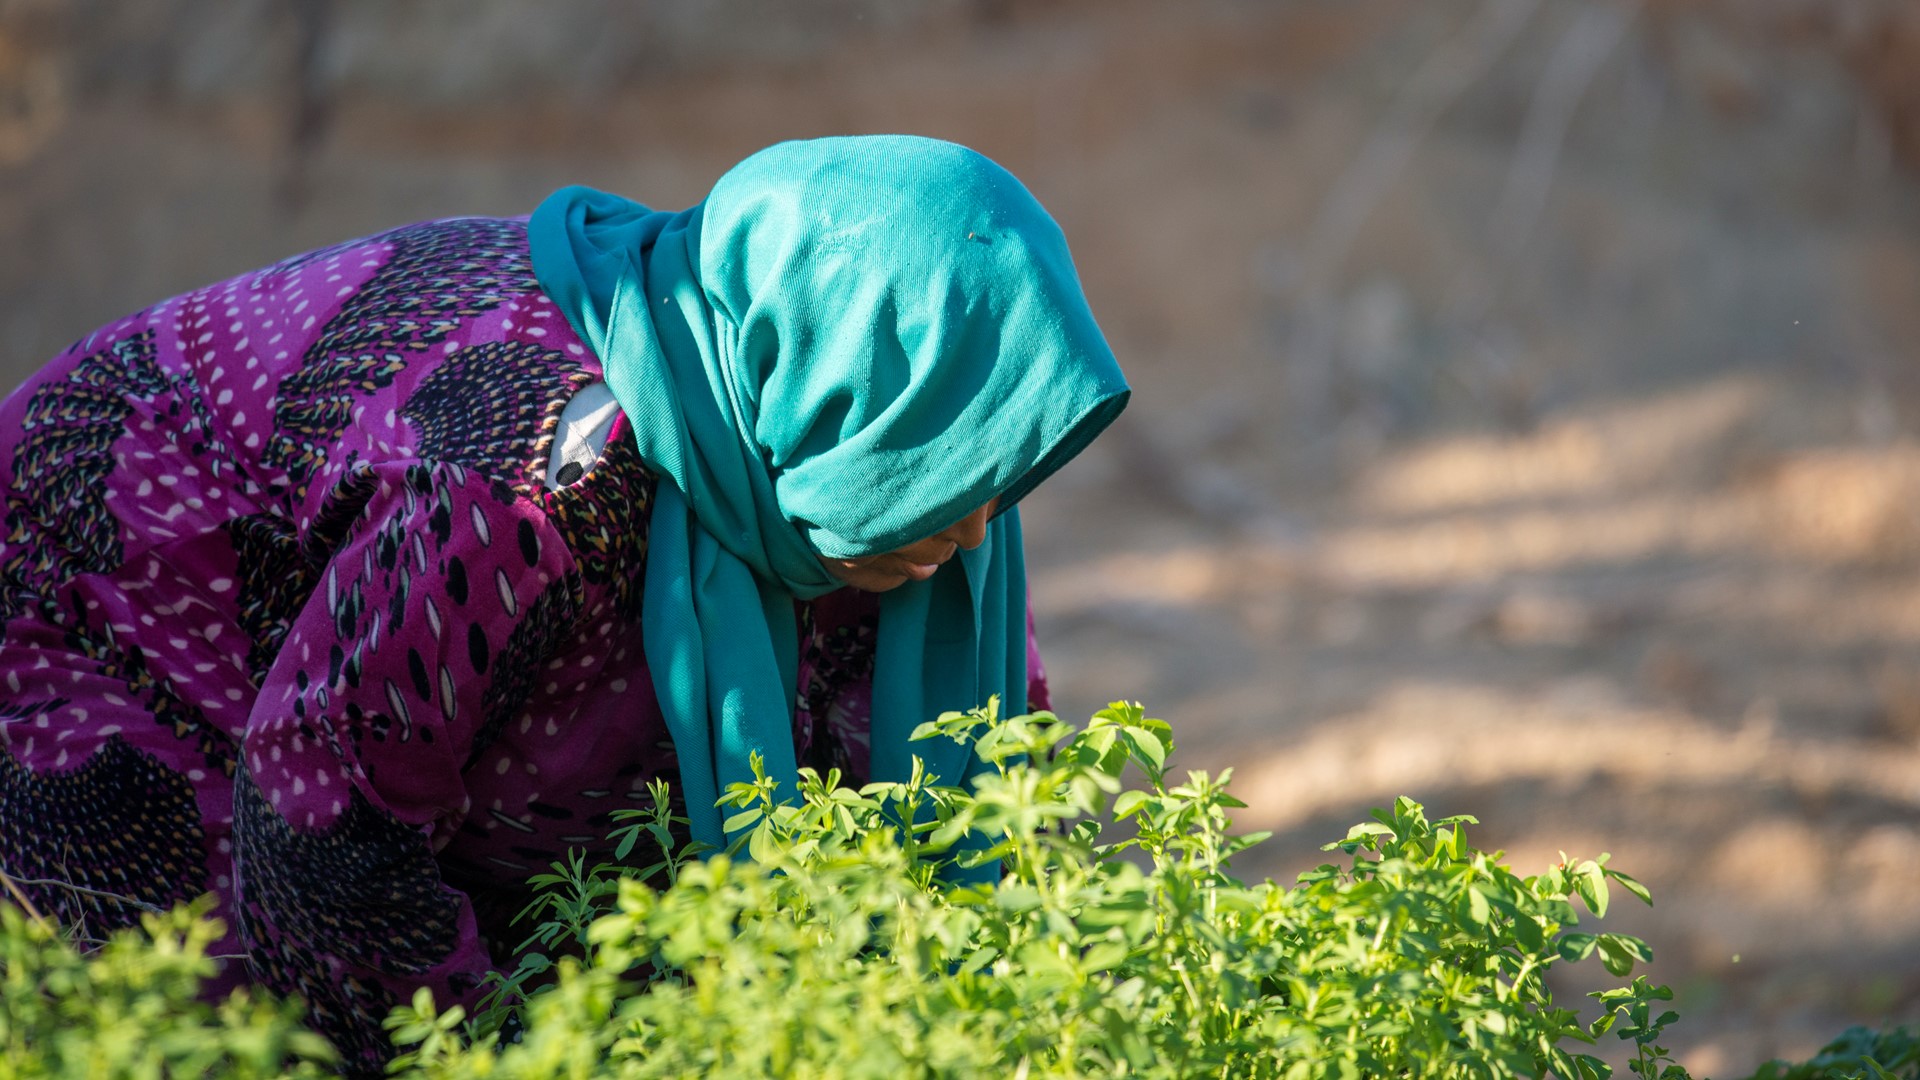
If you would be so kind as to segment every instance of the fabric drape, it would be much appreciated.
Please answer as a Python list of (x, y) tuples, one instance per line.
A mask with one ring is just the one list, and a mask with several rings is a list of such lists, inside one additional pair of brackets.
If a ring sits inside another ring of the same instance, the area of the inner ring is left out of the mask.
[(974, 766), (967, 750), (950, 742), (908, 744), (912, 728), (943, 711), (978, 706), (994, 693), (1016, 710), (1026, 694), (1025, 577), (1016, 502), (1099, 433), (1123, 408), (1130, 391), (1088, 307), (1059, 228), (1017, 180), (985, 157), (954, 144), (904, 135), (785, 142), (742, 161), (694, 208), (668, 213), (585, 187), (562, 188), (542, 203), (529, 223), (534, 271), (543, 288), (600, 357), (646, 463), (663, 478), (653, 511), (641, 630), (658, 697), (673, 737), (695, 839), (725, 843), (716, 801), (728, 783), (749, 779), (752, 753), (791, 791), (796, 771), (791, 731), (797, 645), (793, 603), (840, 587), (818, 560), (879, 554), (932, 536), (998, 495), (1001, 508), (982, 543), (933, 575), (883, 593), (874, 681), (872, 756), (874, 780), (904, 779), (915, 754), (947, 782), (960, 782)]

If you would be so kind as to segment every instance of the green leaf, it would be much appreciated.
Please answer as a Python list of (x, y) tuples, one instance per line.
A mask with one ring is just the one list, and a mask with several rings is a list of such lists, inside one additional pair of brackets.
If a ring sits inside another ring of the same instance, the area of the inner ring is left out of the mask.
[(1116, 799), (1113, 808), (1113, 816), (1116, 821), (1128, 818), (1145, 806), (1152, 797), (1151, 793), (1136, 788), (1121, 792)]
[(1882, 1066), (1871, 1056), (1861, 1058), (1862, 1063), (1871, 1071), (1875, 1080), (1901, 1080)]
[(1131, 950), (1124, 942), (1107, 941), (1098, 943), (1088, 948), (1082, 957), (1082, 965), (1088, 972), (1099, 972), (1106, 971), (1118, 966), (1126, 960)]
[(1534, 953), (1542, 952), (1546, 944), (1544, 931), (1537, 917), (1522, 913), (1514, 919), (1511, 926), (1514, 935), (1527, 950)]
[(1154, 775), (1158, 775), (1164, 769), (1167, 752), (1167, 747), (1156, 733), (1143, 727), (1128, 727), (1123, 729), (1130, 748), (1136, 759)]
[(1574, 1056), (1578, 1080), (1610, 1080), (1613, 1071), (1611, 1065), (1592, 1055), (1580, 1054)]
[(1475, 926), (1484, 927), (1491, 921), (1492, 912), (1487, 897), (1479, 888), (1470, 886), (1465, 892), (1468, 920)]
[(1603, 870), (1607, 877), (1615, 881), (1649, 906), (1653, 903), (1650, 892), (1642, 883), (1622, 872), (1608, 868)]
[(1619, 977), (1629, 974), (1636, 962), (1651, 961), (1651, 952), (1643, 941), (1623, 935), (1607, 933), (1599, 935), (1596, 943), (1606, 970)]
[(1590, 911), (1597, 917), (1604, 917), (1608, 907), (1608, 888), (1606, 874), (1600, 865), (1590, 860), (1580, 863), (1574, 870), (1576, 890)]
[(748, 836), (747, 850), (754, 861), (766, 866), (773, 863), (780, 857), (781, 849), (772, 830), (764, 826), (752, 829)]
[(1558, 952), (1561, 959), (1571, 962), (1583, 960), (1592, 954), (1596, 947), (1598, 940), (1597, 935), (1584, 933), (1564, 933), (1558, 940)]

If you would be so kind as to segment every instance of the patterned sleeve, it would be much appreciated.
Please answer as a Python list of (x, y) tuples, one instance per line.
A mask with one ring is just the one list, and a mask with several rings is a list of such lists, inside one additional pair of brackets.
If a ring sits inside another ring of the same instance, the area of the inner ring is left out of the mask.
[(333, 491), (315, 520), (301, 523), (309, 546), (332, 547), (311, 597), (293, 622), (264, 679), (247, 726), (234, 786), (236, 908), (254, 972), (268, 987), (305, 998), (313, 1025), (336, 1042), (352, 1072), (377, 1075), (392, 1050), (379, 1023), (392, 1006), (426, 985), (443, 1005), (476, 1000), (490, 963), (468, 896), (444, 882), (436, 858), (470, 809), (464, 772), (500, 732), (501, 649), (534, 651), (572, 625), (582, 584), (568, 549), (540, 510), (458, 465), (403, 463), (361, 468)]
[(1030, 596), (1027, 611), (1027, 668), (1028, 672), (1027, 709), (1031, 711), (1051, 710), (1053, 706), (1045, 669), (1039, 649)]

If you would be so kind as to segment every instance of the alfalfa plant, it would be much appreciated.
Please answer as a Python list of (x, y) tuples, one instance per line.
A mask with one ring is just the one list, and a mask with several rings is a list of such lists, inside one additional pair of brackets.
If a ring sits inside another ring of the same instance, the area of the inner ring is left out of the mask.
[[(1588, 1023), (1553, 998), (1547, 973), (1590, 958), (1622, 980), (1650, 953), (1635, 937), (1580, 930), (1580, 910), (1602, 916), (1615, 886), (1645, 900), (1647, 890), (1597, 857), (1522, 876), (1466, 839), (1467, 816), (1430, 820), (1420, 805), (1403, 798), (1326, 847), (1341, 856), (1287, 886), (1234, 879), (1230, 861), (1264, 837), (1231, 834), (1230, 773), (1170, 772), (1171, 729), (1134, 705), (1115, 702), (1080, 730), (1047, 712), (1005, 719), (992, 709), (940, 717), (918, 735), (972, 741), (987, 770), (965, 789), (917, 769), (908, 781), (842, 788), (838, 776), (805, 772), (793, 793), (763, 774), (726, 792), (732, 848), (723, 854), (681, 850), (646, 869), (557, 863), (520, 974), (473, 1023), (422, 996), (392, 1018), (402, 1074), (436, 1077), (1074, 1077), (1607, 1077), (1612, 1069), (1588, 1049), (1607, 1034), (1628, 1041), (1632, 1072), (1648, 1080), (1685, 1077), (1660, 1043), (1670, 991), (1640, 978), (1594, 991), (1603, 1013)], [(641, 834), (674, 835), (663, 792), (622, 828), (625, 849)], [(1145, 785), (1123, 789), (1131, 765)]]

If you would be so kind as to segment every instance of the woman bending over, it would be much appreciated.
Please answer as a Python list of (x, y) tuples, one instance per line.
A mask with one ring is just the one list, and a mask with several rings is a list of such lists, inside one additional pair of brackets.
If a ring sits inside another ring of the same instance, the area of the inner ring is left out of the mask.
[(918, 722), (998, 696), (1012, 707), (1046, 703), (1028, 624), (1017, 502), (1117, 416), (1129, 393), (1086, 303), (1060, 231), (1018, 180), (975, 152), (925, 138), (863, 137), (780, 144), (742, 161), (694, 208), (671, 214), (579, 187), (554, 193), (527, 219), (460, 218), (419, 224), (309, 254), (170, 300), (93, 331), (0, 405), (5, 522), (0, 549), (0, 867), (40, 909), (90, 937), (209, 891), (229, 927), (227, 976), (302, 996), (353, 1072), (377, 1072), (391, 1051), (379, 1020), (418, 987), (469, 1005), (514, 940), (506, 921), (526, 901), (526, 879), (572, 847), (603, 851), (612, 815), (666, 777), (696, 839), (723, 843), (717, 797), (761, 753), (772, 776), (790, 782), (801, 765), (838, 766), (850, 782), (905, 778), (912, 753), (952, 783), (977, 767), (957, 743), (907, 744)]

